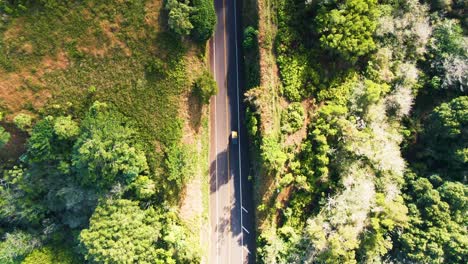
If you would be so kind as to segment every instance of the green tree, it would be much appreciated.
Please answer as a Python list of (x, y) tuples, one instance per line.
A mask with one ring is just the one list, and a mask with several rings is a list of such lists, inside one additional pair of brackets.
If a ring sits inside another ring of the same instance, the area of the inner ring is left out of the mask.
[(468, 108), (468, 96), (460, 96), (447, 103), (444, 103), (434, 109), (428, 119), (424, 134), (424, 141), (427, 147), (425, 155), (431, 158), (436, 163), (432, 165), (436, 168), (440, 168), (444, 169), (456, 179), (461, 179), (467, 168), (466, 166), (468, 159)]
[(29, 114), (19, 113), (13, 120), (13, 121), (18, 128), (24, 131), (26, 131), (31, 128), (32, 122), (32, 116), (29, 115)]
[(20, 261), (36, 247), (40, 245), (40, 241), (36, 238), (30, 234), (20, 230), (16, 230), (11, 233), (7, 233), (4, 237), (3, 241), (0, 242), (0, 262), (6, 264), (13, 264), (20, 263)]
[(356, 60), (360, 56), (365, 55), (377, 47), (373, 39), (373, 34), (377, 25), (377, 18), (379, 14), (377, 0), (334, 0), (325, 2), (321, 5), (316, 18), (317, 30), (320, 35), (320, 40), (322, 47), (335, 50), (346, 58), (352, 61)]
[(132, 184), (131, 186), (134, 190), (137, 198), (143, 200), (145, 200), (151, 198), (156, 192), (156, 186), (155, 182), (148, 177), (146, 176), (139, 176)]
[[(468, 217), (462, 212), (466, 212), (468, 200), (467, 196), (468, 188), (464, 184), (456, 182), (445, 182), (442, 186), (436, 187), (427, 179), (422, 177), (418, 178), (414, 173), (407, 174), (407, 190), (408, 196), (407, 200), (408, 204), (410, 220), (410, 226), (397, 238), (400, 244), (398, 257), (416, 262), (425, 263), (464, 263), (468, 254), (468, 241), (467, 237), (466, 224)], [(437, 177), (431, 177), (431, 179), (437, 179)], [(442, 181), (439, 178), (436, 183)]]
[(10, 133), (9, 133), (2, 127), (0, 127), (0, 149), (6, 144), (8, 143), (11, 137)]
[(206, 71), (195, 81), (194, 86), (194, 91), (199, 97), (204, 104), (208, 104), (210, 100), (211, 97), (217, 94), (218, 90), (218, 88), (216, 82), (211, 74), (207, 71)]
[(213, 34), (216, 23), (216, 15), (214, 7), (214, 1), (208, 0), (193, 0), (192, 3), (194, 10), (193, 14), (190, 16), (190, 20), (193, 26), (192, 34), (195, 39), (200, 42), (204, 42), (208, 40)]
[(161, 225), (156, 217), (154, 219), (154, 209), (149, 209), (146, 211), (140, 209), (137, 202), (122, 199), (118, 200), (108, 200), (98, 205), (90, 220), (89, 228), (82, 230), (79, 236), (80, 243), (85, 247), (85, 258), (90, 261), (100, 263), (158, 263), (155, 260), (160, 258), (155, 242), (161, 238)]
[(72, 252), (68, 249), (62, 248), (60, 247), (47, 246), (35, 249), (23, 260), (22, 264), (75, 264), (81, 263), (75, 259)]
[(284, 133), (293, 133), (301, 129), (304, 123), (305, 116), (305, 112), (304, 109), (300, 103), (291, 103), (285, 111), (283, 111), (281, 121), (282, 126), (281, 128)]
[(66, 117), (60, 117), (56, 118), (54, 125), (54, 131), (57, 136), (61, 139), (69, 139), (78, 136), (79, 132), (80, 132), (79, 127), (77, 123), (71, 119), (71, 115)]
[(275, 137), (270, 135), (265, 137), (262, 142), (261, 147), (261, 156), (267, 167), (267, 169), (278, 172), (283, 170), (284, 165), (287, 160), (287, 156), (283, 149), (281, 145)]
[(146, 173), (148, 169), (145, 154), (135, 142), (136, 131), (127, 124), (123, 115), (109, 109), (108, 105), (97, 102), (90, 109), (88, 114), (82, 122), (81, 128), (82, 132), (75, 144), (72, 159), (72, 163), (84, 185), (96, 185), (102, 188), (106, 188), (118, 181), (128, 184), (132, 182), (138, 175)]
[(190, 16), (193, 11), (193, 7), (190, 7), (187, 0), (167, 0), (165, 7), (166, 10), (168, 10), (168, 23), (171, 30), (180, 35), (183, 36), (189, 35), (194, 26), (192, 24), (190, 20)]

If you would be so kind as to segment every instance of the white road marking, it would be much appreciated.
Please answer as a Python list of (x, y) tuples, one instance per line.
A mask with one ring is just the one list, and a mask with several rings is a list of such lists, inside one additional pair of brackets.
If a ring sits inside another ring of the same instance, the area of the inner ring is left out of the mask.
[(242, 229), (248, 234), (250, 234), (248, 230), (243, 226), (242, 225)]
[[(218, 230), (219, 226), (219, 211), (218, 206), (219, 208), (218, 191), (218, 156), (217, 143), (217, 139), (216, 118), (217, 120), (216, 114), (217, 108), (216, 110), (217, 99), (216, 101), (217, 96), (215, 94), (214, 99), (214, 114), (215, 124), (214, 128), (215, 144), (215, 167), (216, 165), (215, 174), (215, 178), (216, 206), (216, 230)], [(216, 80), (216, 31), (213, 38), (213, 65), (214, 77)], [(218, 240), (217, 231), (215, 236), (216, 242), (216, 263), (219, 263), (219, 253), (218, 255), (219, 248), (219, 244)]]
[(248, 213), (247, 209), (246, 209), (242, 206), (241, 205), (242, 210), (246, 212), (247, 213)]
[[(240, 220), (243, 231), (244, 229), (249, 235), (249, 233), (243, 226), (243, 214), (242, 210), (243, 206), (242, 187), (242, 183), (241, 160), (241, 141), (240, 122), (239, 91), (239, 76), (238, 69), (239, 71), (238, 62), (238, 49), (237, 44), (238, 46), (237, 33), (237, 1), (234, 1), (234, 24), (235, 44), (236, 66), (236, 79), (237, 101), (237, 110), (238, 132), (239, 141), (238, 148), (239, 169), (240, 203), (241, 207), (240, 214)], [(243, 235), (241, 233), (241, 246), (244, 247)], [(244, 255), (242, 250), (241, 253), (241, 261), (244, 262)]]

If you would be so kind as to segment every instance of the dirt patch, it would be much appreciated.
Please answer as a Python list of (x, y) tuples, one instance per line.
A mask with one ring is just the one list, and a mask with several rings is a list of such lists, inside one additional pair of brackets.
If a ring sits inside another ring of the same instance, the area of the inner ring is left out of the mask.
[(33, 75), (26, 71), (22, 71), (21, 73), (7, 73), (0, 70), (0, 107), (8, 112), (9, 115), (5, 116), (7, 120), (11, 120), (13, 114), (18, 112), (26, 107), (31, 106), (37, 109), (42, 107), (51, 95), (49, 91), (45, 90), (41, 81), (36, 75)]
[(148, 1), (145, 6), (145, 20), (146, 24), (154, 28), (155, 30), (160, 31), (160, 23), (159, 19), (163, 1), (159, 0), (151, 0), (153, 1)]
[(45, 73), (50, 72), (56, 70), (61, 70), (66, 69), (69, 65), (70, 62), (66, 53), (62, 51), (58, 52), (55, 58), (48, 56), (44, 57), (41, 62), (40, 71), (38, 72), (41, 77), (43, 73)]
[(33, 47), (31, 43), (29, 42), (24, 43), (21, 47), (20, 50), (22, 53), (29, 54), (29, 55), (33, 53)]
[(128, 58), (132, 55), (131, 51), (124, 42), (120, 40), (117, 36), (120, 30), (120, 24), (117, 22), (123, 20), (117, 16), (116, 22), (112, 23), (110, 21), (106, 20), (101, 21), (100, 24), (102, 31), (109, 41), (108, 49), (116, 48), (120, 48)]
[(19, 19), (15, 19), (9, 26), (8, 29), (4, 32), (3, 37), (4, 41), (6, 42), (8, 41), (17, 39), (22, 35), (24, 22), (24, 18), (17, 18)]
[(55, 57), (45, 56), (37, 66), (30, 65), (17, 72), (7, 72), (0, 70), (0, 108), (6, 111), (10, 115), (5, 116), (7, 120), (11, 120), (13, 115), (23, 109), (33, 107), (35, 110), (41, 108), (51, 96), (51, 92), (47, 90), (44, 82), (42, 78), (44, 74), (57, 70), (65, 70), (69, 65), (69, 60), (66, 53), (60, 50)]

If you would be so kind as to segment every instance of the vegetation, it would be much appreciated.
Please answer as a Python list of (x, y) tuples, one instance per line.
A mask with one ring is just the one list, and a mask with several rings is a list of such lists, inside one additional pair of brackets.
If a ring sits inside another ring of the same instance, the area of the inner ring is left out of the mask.
[(198, 96), (200, 99), (204, 104), (208, 104), (212, 96), (216, 95), (218, 91), (217, 85), (215, 80), (214, 80), (212, 74), (207, 71), (206, 71), (195, 81), (194, 86), (194, 91)]
[[(184, 145), (183, 133), (189, 133), (191, 121), (182, 112), (192, 93), (193, 83), (203, 84), (200, 89), (208, 98), (214, 92), (212, 76), (205, 74), (201, 45), (211, 36), (215, 21), (214, 6), (206, 1), (168, 1), (165, 10), (163, 1), (68, 1), (0, 1), (0, 81), (3, 91), (0, 100), (1, 121), (0, 136), (0, 263), (7, 263), (185, 263), (199, 263), (205, 254), (200, 243), (200, 222), (188, 227), (188, 220), (182, 215), (180, 207), (185, 202), (183, 194), (198, 167), (196, 163), (206, 156)], [(205, 140), (206, 126), (193, 132), (193, 142)], [(193, 114), (205, 121), (207, 112), (201, 107)], [(205, 201), (192, 201), (201, 208)], [(209, 187), (203, 186), (192, 187), (199, 191)], [(200, 16), (211, 17), (211, 20), (200, 20)]]
[(7, 144), (11, 137), (10, 133), (9, 133), (2, 127), (0, 127), (0, 148), (1, 148), (6, 144)]
[(214, 8), (214, 2), (207, 0), (195, 0), (191, 1), (187, 0), (167, 0), (165, 7), (168, 11), (168, 22), (170, 29), (180, 36), (186, 36), (191, 35), (197, 42), (204, 43), (212, 36), (216, 22), (216, 14)]
[[(449, 3), (407, 0), (389, 1), (346, 0), (342, 1), (302, 1), (288, 0), (259, 5), (259, 28), (270, 31), (257, 33), (251, 25), (246, 25), (243, 46), (250, 47), (256, 33), (262, 57), (247, 53), (247, 60), (260, 59), (262, 81), (259, 87), (253, 86), (246, 94), (248, 105), (247, 113), (252, 152), (258, 154), (256, 180), (258, 227), (257, 250), (257, 263), (466, 263), (466, 231), (462, 225), (468, 220), (463, 213), (467, 199), (466, 174), (466, 130), (467, 124), (466, 81), (467, 49), (465, 20), (459, 15), (464, 7)], [(275, 40), (276, 66), (269, 61), (267, 37)], [(279, 89), (270, 89), (274, 75), (277, 66), (279, 70)], [(281, 113), (279, 122), (272, 117), (272, 113)], [(262, 96), (268, 90), (271, 97)]]

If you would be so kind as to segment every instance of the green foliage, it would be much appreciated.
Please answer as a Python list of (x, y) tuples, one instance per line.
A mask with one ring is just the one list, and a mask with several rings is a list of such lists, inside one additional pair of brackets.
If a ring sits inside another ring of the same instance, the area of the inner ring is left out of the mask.
[(437, 24), (434, 30), (433, 39), (430, 51), (430, 55), (433, 59), (431, 66), (433, 73), (432, 81), (436, 89), (441, 88), (449, 88), (464, 92), (466, 87), (465, 87), (468, 80), (468, 67), (466, 66), (468, 58), (467, 45), (466, 38), (463, 34), (463, 30), (455, 20), (445, 19)]
[(175, 194), (179, 193), (179, 192), (184, 185), (190, 178), (193, 172), (193, 153), (191, 153), (191, 150), (187, 145), (177, 144), (178, 145), (173, 145), (166, 151), (166, 155), (164, 161), (164, 166), (167, 172), (167, 176), (166, 178), (172, 190), (175, 190)]
[(283, 170), (284, 165), (287, 160), (287, 156), (277, 138), (271, 135), (264, 138), (261, 145), (261, 156), (265, 165), (266, 165), (268, 170), (274, 171), (278, 172)]
[(321, 34), (320, 41), (324, 48), (335, 50), (345, 58), (351, 61), (355, 61), (359, 57), (367, 54), (376, 48), (373, 38), (373, 34), (376, 28), (377, 24), (376, 20), (379, 15), (378, 5), (376, 0), (346, 0), (342, 1), (335, 1), (325, 2), (320, 8), (316, 20), (318, 33)]
[(466, 170), (466, 163), (468, 160), (467, 151), (468, 133), (467, 129), (468, 123), (468, 96), (460, 96), (447, 103), (444, 103), (434, 109), (428, 119), (424, 136), (424, 141), (427, 147), (425, 155), (435, 162), (435, 169), (441, 169), (446, 170), (449, 175), (455, 179), (463, 179), (463, 175)]
[(22, 264), (72, 264), (79, 263), (74, 256), (72, 252), (68, 249), (63, 248), (59, 247), (47, 246), (35, 249), (23, 260)]
[(216, 23), (216, 15), (214, 7), (214, 1), (208, 0), (193, 0), (192, 4), (194, 11), (190, 17), (190, 21), (193, 26), (192, 34), (195, 39), (196, 40), (203, 43), (209, 39), (213, 34)]
[(140, 200), (147, 200), (151, 198), (156, 192), (156, 186), (155, 182), (148, 177), (146, 176), (140, 176), (136, 178), (136, 179), (131, 185), (135, 192), (136, 197)]
[(118, 113), (111, 111), (106, 104), (96, 102), (90, 109), (88, 114), (82, 122), (82, 132), (74, 146), (74, 151), (72, 159), (72, 163), (76, 170), (84, 185), (96, 185), (102, 188), (106, 188), (118, 181), (128, 184), (132, 182), (138, 175), (146, 173), (148, 169), (146, 158), (144, 152), (137, 146), (135, 146), (135, 139), (136, 131), (128, 126), (124, 117)]
[(153, 243), (161, 238), (161, 225), (158, 218), (155, 218), (155, 212), (152, 208), (145, 212), (138, 207), (138, 203), (127, 200), (110, 200), (100, 204), (95, 210), (90, 220), (89, 228), (81, 231), (79, 239), (86, 251), (85, 256), (87, 260), (100, 263), (153, 263), (153, 259), (161, 258)]
[(10, 133), (9, 133), (2, 127), (0, 127), (0, 149), (6, 144), (8, 143), (11, 137)]
[(167, 0), (166, 3), (165, 8), (168, 12), (168, 22), (170, 29), (181, 36), (189, 35), (191, 31), (194, 27), (190, 20), (191, 13), (193, 12), (193, 8), (189, 6), (188, 0)]
[(204, 73), (195, 81), (194, 86), (194, 91), (198, 96), (200, 99), (204, 104), (208, 104), (212, 96), (216, 95), (218, 91), (218, 88), (216, 82), (213, 77), (208, 71), (204, 71)]
[(293, 103), (288, 106), (288, 107), (282, 114), (282, 118), (281, 120), (282, 126), (281, 128), (283, 133), (289, 133), (287, 134), (293, 133), (297, 131), (303, 127), (305, 117), (305, 113), (304, 109), (300, 103)]
[(24, 131), (26, 131), (31, 128), (32, 122), (32, 116), (28, 114), (20, 113), (13, 119), (13, 121), (18, 128)]
[(20, 263), (20, 260), (24, 258), (28, 254), (36, 247), (39, 245), (39, 241), (30, 234), (22, 231), (17, 230), (11, 233), (6, 233), (3, 239), (0, 243), (0, 262), (7, 264), (13, 264)]
[(164, 216), (159, 212), (152, 208), (144, 210), (140, 209), (137, 202), (120, 199), (118, 200), (110, 200), (100, 203), (90, 220), (89, 228), (81, 231), (79, 239), (85, 250), (85, 256), (87, 260), (95, 262), (112, 263), (192, 263), (200, 260), (200, 256), (196, 246), (190, 244), (187, 235), (188, 231), (183, 227), (179, 225), (173, 213), (166, 213)]
[(66, 117), (60, 117), (56, 118), (54, 125), (54, 130), (55, 134), (60, 138), (58, 139), (64, 139), (64, 140), (73, 138), (77, 136), (80, 132), (79, 127), (77, 123), (71, 119), (71, 115)]
[(258, 34), (258, 30), (257, 30), (251, 26), (248, 26), (244, 31), (243, 46), (244, 50), (248, 50), (253, 48), (257, 46), (258, 44), (258, 39), (257, 41)]
[(467, 216), (461, 212), (466, 212), (468, 199), (468, 189), (464, 184), (457, 182), (447, 182), (436, 188), (430, 181), (425, 178), (418, 178), (411, 172), (408, 176), (408, 204), (410, 215), (410, 226), (399, 238), (398, 242), (401, 243), (401, 253), (400, 257), (408, 259), (411, 261), (429, 263), (439, 263), (443, 262), (454, 263), (463, 263), (468, 253), (467, 248), (468, 244), (466, 227)]

